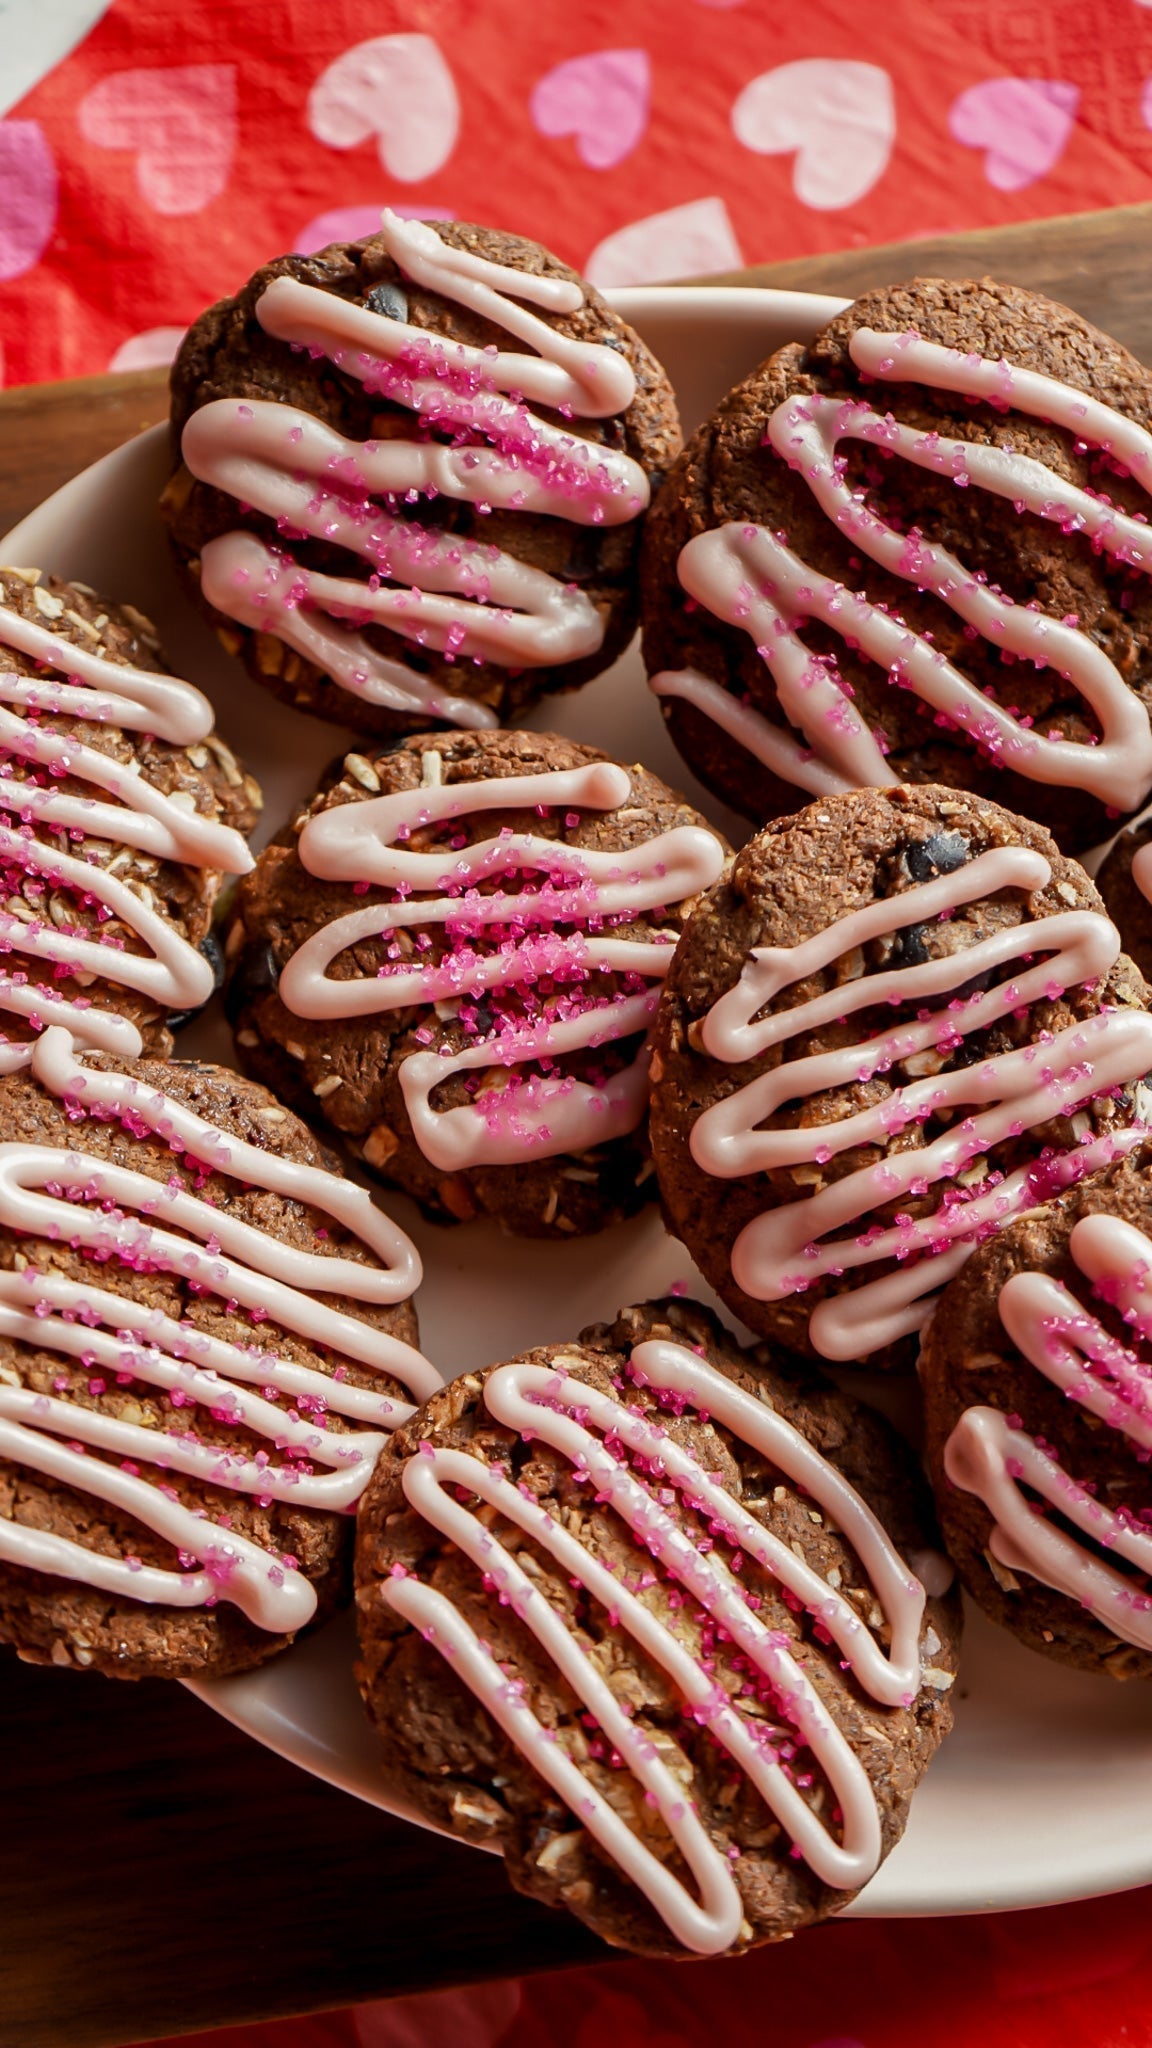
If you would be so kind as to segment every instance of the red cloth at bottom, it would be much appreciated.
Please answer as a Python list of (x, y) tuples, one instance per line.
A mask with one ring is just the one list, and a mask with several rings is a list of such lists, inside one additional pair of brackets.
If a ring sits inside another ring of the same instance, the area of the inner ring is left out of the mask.
[(815, 2048), (1152, 2048), (1152, 1889), (1069, 1906), (981, 1917), (834, 1924), (740, 1960), (680, 1965), (626, 1962), (386, 2001), (323, 2017), (242, 2027), (189, 2038), (196, 2048)]

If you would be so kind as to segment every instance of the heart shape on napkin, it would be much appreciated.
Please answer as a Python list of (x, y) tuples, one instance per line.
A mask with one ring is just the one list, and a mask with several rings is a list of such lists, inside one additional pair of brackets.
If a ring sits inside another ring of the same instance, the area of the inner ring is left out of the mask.
[(234, 65), (194, 65), (183, 67), (143, 68), (113, 72), (87, 92), (77, 112), (84, 139), (100, 148), (134, 152), (136, 182), (143, 197), (158, 214), (175, 217), (196, 214), (224, 191), (229, 179), (237, 139), (237, 83)]
[(744, 261), (723, 199), (711, 196), (637, 220), (609, 235), (593, 250), (584, 267), (585, 274), (596, 287), (660, 283), (686, 277), (698, 276), (741, 267)]
[(1076, 86), (1065, 81), (1000, 76), (980, 83), (963, 91), (951, 105), (948, 118), (951, 135), (962, 145), (985, 152), (984, 177), (995, 190), (1006, 192), (1020, 191), (1049, 173), (1062, 156), (1074, 127), (1081, 94)]
[(593, 52), (562, 62), (538, 81), (531, 94), (530, 111), (535, 128), (545, 137), (574, 137), (577, 154), (585, 166), (597, 170), (610, 169), (624, 160), (640, 142), (648, 125), (652, 70), (646, 50), (636, 48)]
[[(311, 255), (334, 243), (360, 240), (380, 231), (382, 213), (387, 202), (382, 199), (374, 205), (352, 205), (328, 210), (310, 219), (295, 237), (293, 248), (296, 253)], [(390, 210), (402, 218), (415, 218), (427, 221), (451, 221), (457, 217), (448, 209), (428, 203), (417, 205), (393, 205)]]
[(875, 185), (887, 167), (896, 133), (894, 96), (889, 73), (873, 64), (852, 60), (818, 58), (793, 61), (750, 80), (733, 105), (731, 120), (735, 136), (745, 147), (759, 154), (794, 154), (793, 190), (802, 203), (815, 210), (836, 210), (856, 203)]
[(80, 43), (108, 9), (110, 0), (31, 0), (0, 0), (0, 117), (17, 104)]
[(173, 362), (183, 340), (186, 329), (173, 325), (161, 325), (130, 336), (116, 349), (107, 366), (109, 372), (122, 373), (141, 371), (168, 366)]
[(0, 280), (14, 280), (35, 266), (49, 243), (57, 217), (57, 173), (53, 154), (40, 125), (35, 121), (0, 121)]
[(374, 138), (382, 165), (397, 181), (413, 183), (434, 175), (447, 162), (455, 146), (460, 124), (459, 100), (453, 75), (434, 38), (421, 33), (399, 33), (370, 39), (347, 49), (325, 69), (312, 87), (308, 102), (308, 124), (314, 137), (328, 147), (344, 151)]

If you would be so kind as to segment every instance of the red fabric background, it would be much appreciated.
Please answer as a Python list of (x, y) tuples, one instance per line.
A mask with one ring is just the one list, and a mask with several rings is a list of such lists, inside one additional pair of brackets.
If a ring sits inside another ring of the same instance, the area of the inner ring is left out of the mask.
[(630, 1963), (365, 2006), (357, 2012), (195, 2036), (186, 2048), (543, 2048), (764, 2048), (1152, 2048), (1152, 1893), (1034, 1912), (973, 1919), (836, 1924), (739, 1961), (673, 1966)]
[[(821, 0), (820, 9), (773, 0), (349, 0), (62, 0), (79, 40), (53, 67), (40, 0), (7, 0), (0, 22), (0, 333), (7, 384), (166, 358), (186, 323), (271, 254), (365, 228), (381, 203), (481, 219), (535, 236), (601, 280), (645, 281), (825, 249), (1152, 198), (1152, 0)], [(663, 1969), (634, 1963), (199, 2038), (215, 2048), (538, 2048), (712, 2048), (1088, 2048), (1152, 2048), (1152, 1894), (990, 1920), (843, 1925), (741, 1962)], [(360, 46), (393, 36), (419, 39), (368, 52)], [(7, 106), (23, 49), (22, 96)]]
[[(485, 219), (541, 238), (578, 265), (628, 224), (710, 200), (691, 237), (656, 226), (611, 268), (665, 274), (1152, 197), (1152, 8), (1143, 0), (820, 0), (819, 9), (771, 0), (344, 0), (112, 0), (85, 38), (0, 121), (0, 313), (8, 383), (103, 370), (129, 338), (158, 327), (178, 329), (329, 210), (393, 203)], [(371, 94), (357, 143), (320, 141), (309, 126), (308, 95), (339, 58), (362, 74), (364, 61), (344, 57), (366, 41), (398, 34), (423, 38), (422, 76)], [(7, 0), (0, 32), (0, 60), (21, 36), (37, 49), (44, 13), (36, 0)], [(828, 68), (758, 88), (737, 140), (731, 109), (755, 79), (813, 58)], [(596, 108), (582, 142), (555, 131), (579, 104), (581, 84)], [(444, 129), (444, 74), (459, 101), (458, 133)], [(92, 17), (102, 0), (59, 0), (61, 14)], [(374, 122), (390, 133), (386, 169), (370, 132)], [(826, 188), (815, 206), (802, 197), (823, 165)], [(552, 75), (580, 58), (584, 73)]]

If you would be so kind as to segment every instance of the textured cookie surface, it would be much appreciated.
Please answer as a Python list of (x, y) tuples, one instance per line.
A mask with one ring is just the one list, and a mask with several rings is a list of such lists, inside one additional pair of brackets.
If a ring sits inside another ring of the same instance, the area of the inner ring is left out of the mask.
[[(207, 1339), (269, 1350), (292, 1366), (404, 1399), (403, 1385), (268, 1317), (250, 1317), (236, 1301), (143, 1257), (92, 1256), (81, 1245), (14, 1226), (6, 1215), (0, 1234), (5, 1309), (0, 1337), (0, 1395), (15, 1388), (75, 1410), (78, 1438), (95, 1418), (114, 1419), (156, 1434), (156, 1463), (139, 1450), (126, 1462), (116, 1446), (82, 1445), (86, 1464), (106, 1460), (219, 1528), (221, 1545), (238, 1536), (292, 1565), (314, 1587), (320, 1614), (330, 1610), (345, 1586), (351, 1533), (348, 1517), (243, 1490), (167, 1466), (161, 1439), (186, 1433), (219, 1450), (222, 1471), (234, 1457), (269, 1461), (268, 1437), (228, 1419), (229, 1380), (221, 1378), (218, 1411), (191, 1397), (179, 1375), (170, 1391), (130, 1371), (131, 1338), (115, 1372), (83, 1351), (73, 1357), (52, 1344), (47, 1322), (43, 1346), (9, 1333), (7, 1317), (34, 1279), (110, 1291), (133, 1307), (180, 1325), (193, 1364)], [(29, 1661), (97, 1670), (116, 1676), (208, 1677), (252, 1667), (285, 1646), (288, 1636), (255, 1624), (228, 1596), (206, 1606), (150, 1603), (0, 1558), (0, 1636)], [(166, 1137), (79, 1112), (26, 1072), (0, 1079), (0, 1144), (55, 1148), (92, 1162), (88, 1199), (109, 1167), (148, 1177), (160, 1193), (193, 1192), (229, 1222), (245, 1223), (288, 1251), (376, 1262), (352, 1232), (307, 1202), (205, 1166)], [(132, 1561), (129, 1569), (193, 1570), (196, 1561), (131, 1513), (14, 1457), (0, 1454), (0, 1552), (6, 1526), (71, 1542), (101, 1560)], [(340, 1172), (305, 1127), (257, 1084), (225, 1069), (193, 1063), (141, 1060), (123, 1069), (132, 1081), (195, 1113), (226, 1139), (244, 1140), (265, 1155)], [(417, 1336), (414, 1310), (405, 1299), (388, 1306), (354, 1304), (359, 1322), (409, 1343)], [(303, 1393), (298, 1411), (334, 1433), (353, 1427)], [(288, 1417), (298, 1415), (295, 1402), (270, 1386), (262, 1391)], [(121, 1071), (105, 1059), (90, 1058), (84, 1070), (97, 1075)], [(343, 1293), (317, 1300), (332, 1312), (350, 1307)], [(101, 1316), (66, 1311), (98, 1331)], [(204, 1241), (186, 1238), (190, 1254)]]
[[(485, 1406), (494, 1369), (459, 1379), (394, 1436), (360, 1511), (357, 1552), (357, 1605), (365, 1699), (381, 1738), (388, 1786), (437, 1824), (501, 1851), (516, 1888), (570, 1910), (610, 1941), (647, 1954), (684, 1954), (657, 1912), (490, 1717), (435, 1645), (391, 1610), (381, 1591), (402, 1571), (443, 1594), (488, 1647), (516, 1696), (651, 1855), (681, 1880), (685, 1869), (662, 1817), (526, 1624), (463, 1552), (413, 1509), (403, 1487), (406, 1467), (451, 1446), (507, 1475), (530, 1506), (542, 1509), (673, 1635), (731, 1697), (745, 1726), (780, 1744), (786, 1770), (815, 1818), (839, 1827), (828, 1785), (780, 1703), (768, 1704), (749, 1665), (626, 1521), (548, 1440), (517, 1436)], [(821, 1587), (837, 1589), (878, 1645), (891, 1649), (890, 1626), (853, 1545), (784, 1470), (691, 1404), (675, 1414), (659, 1407), (654, 1391), (627, 1378), (634, 1348), (653, 1338), (689, 1346), (724, 1378), (791, 1424), (858, 1491), (903, 1557), (919, 1560), (934, 1538), (923, 1491), (907, 1452), (880, 1418), (820, 1383), (801, 1390), (761, 1353), (744, 1355), (707, 1312), (683, 1301), (632, 1308), (573, 1343), (526, 1353), (523, 1365), (555, 1368), (596, 1393), (621, 1395), (633, 1416), (655, 1418), (794, 1560), (811, 1566)], [(641, 1649), (628, 1619), (600, 1604), (534, 1535), (481, 1505), (480, 1517), (545, 1599), (697, 1811), (710, 1844), (728, 1864), (741, 1898), (737, 1949), (784, 1936), (846, 1902), (790, 1850), (789, 1832), (686, 1703), (664, 1667)], [(956, 1662), (959, 1616), (954, 1597), (931, 1599), (919, 1623), (923, 1675), (902, 1704), (878, 1706), (817, 1619), (752, 1557), (733, 1562), (751, 1610), (798, 1666), (864, 1769), (886, 1854), (902, 1832), (911, 1793), (951, 1720), (948, 1692)], [(665, 1485), (656, 1496), (699, 1552), (733, 1555), (723, 1530)]]
[[(1083, 1218), (1118, 1219), (1147, 1238), (1152, 1231), (1152, 1158), (1146, 1149), (1007, 1227), (995, 1240), (979, 1250), (945, 1291), (926, 1336), (920, 1369), (924, 1395), (927, 1454), (946, 1544), (965, 1586), (986, 1612), (1032, 1648), (1075, 1667), (1120, 1678), (1152, 1676), (1152, 1648), (1130, 1639), (1131, 1624), (1147, 1639), (1148, 1574), (1116, 1550), (1116, 1532), (1091, 1514), (1119, 1514), (1122, 1525), (1140, 1532), (1152, 1518), (1152, 1488), (1146, 1447), (1123, 1429), (1132, 1412), (1108, 1370), (1079, 1363), (1071, 1376), (1072, 1396), (1031, 1361), (1009, 1335), (1000, 1312), (1001, 1289), (1024, 1275), (1042, 1275), (1072, 1296), (1073, 1332), (1083, 1338), (1089, 1317), (1117, 1345), (1134, 1354), (1144, 1385), (1148, 1374), (1146, 1337), (1116, 1303), (1092, 1288), (1071, 1249), (1072, 1232)], [(1080, 1560), (1090, 1559), (1128, 1582), (1135, 1606), (1117, 1622), (1023, 1568), (998, 1559), (993, 1547), (996, 1518), (982, 1496), (949, 1478), (945, 1460), (948, 1442), (969, 1410), (994, 1409), (1015, 1433), (1039, 1445), (1066, 1479), (1087, 1494), (1091, 1516), (1086, 1530), (1062, 1515), (1059, 1486), (1047, 1502), (1025, 1478), (1027, 1507), (1040, 1524), (1074, 1541)], [(1051, 1323), (1039, 1333), (1044, 1354), (1059, 1362), (1062, 1347)], [(1085, 1405), (1085, 1392), (1095, 1384), (1104, 1392), (1104, 1411)]]
[[(16, 919), (28, 926), (44, 919), (52, 930), (108, 946), (109, 972), (72, 974), (16, 948), (7, 960), (59, 998), (117, 1012), (136, 1025), (147, 1053), (171, 1049), (170, 1012), (148, 988), (128, 988), (115, 974), (115, 954), (142, 955), (152, 950), (123, 916), (109, 916), (98, 899), (54, 870), (50, 854), (62, 854), (103, 871), (162, 919), (165, 932), (218, 960), (210, 927), (224, 877), (218, 868), (153, 855), (146, 846), (117, 840), (113, 832), (72, 830), (36, 820), (27, 829), (50, 853), (35, 867), (9, 858), (4, 861), (3, 908), (10, 934)], [(175, 802), (178, 808), (246, 836), (260, 812), (260, 790), (216, 733), (186, 746), (94, 716), (83, 717), (52, 707), (61, 668), (52, 673), (0, 632), (0, 669), (19, 678), (34, 678), (43, 692), (34, 720), (34, 733), (92, 751)], [(88, 589), (33, 569), (0, 568), (0, 610), (86, 655), (162, 677), (169, 674), (151, 624), (131, 606), (108, 603)], [(39, 786), (57, 797), (108, 803), (108, 794), (78, 772), (43, 769), (28, 756), (22, 737), (11, 731), (0, 749), (5, 768), (0, 790)], [(34, 1034), (26, 1020), (0, 1007), (0, 1028), (8, 1040), (20, 1041)], [(19, 823), (3, 812), (0, 825)]]
[[(222, 398), (293, 406), (355, 443), (418, 440), (428, 435), (414, 406), (373, 391), (322, 355), (295, 350), (265, 331), (256, 316), (257, 300), (276, 279), (290, 278), (456, 346), (505, 351), (519, 346), (503, 325), (405, 276), (379, 236), (302, 256), (286, 256), (263, 267), (236, 297), (222, 301), (194, 323), (174, 366), (172, 384), (174, 463), (180, 464), (180, 435), (193, 412)], [(542, 693), (577, 686), (610, 664), (626, 645), (635, 623), (636, 523), (581, 523), (514, 505), (480, 505), (443, 495), (414, 498), (401, 489), (389, 509), (437, 534), (504, 552), (587, 599), (604, 628), (598, 649), (579, 658), (504, 665), (467, 646), (458, 660), (375, 622), (364, 627), (365, 639), (378, 653), (419, 672), (441, 690), (473, 701), (490, 720), (511, 720)], [(549, 324), (571, 339), (605, 346), (627, 360), (635, 375), (635, 397), (620, 415), (577, 419), (532, 400), (539, 417), (593, 445), (630, 457), (648, 474), (654, 491), (681, 446), (675, 403), (667, 378), (642, 341), (588, 286), (576, 311), (545, 314)], [(217, 612), (212, 615), (226, 645), (240, 652), (254, 677), (286, 701), (371, 735), (410, 732), (431, 721), (367, 702), (271, 632), (256, 632)], [(214, 536), (241, 529), (281, 542), (275, 521), (194, 477), (181, 465), (165, 495), (166, 514), (178, 558), (197, 581), (201, 550)], [(530, 240), (458, 222), (435, 227), (441, 242), (524, 274), (581, 284), (574, 273)], [(316, 537), (292, 540), (294, 558), (308, 570), (368, 582), (370, 563), (348, 548)], [(481, 433), (457, 429), (442, 444), (485, 443)], [(529, 480), (536, 457), (528, 449), (523, 466)]]
[[(607, 757), (560, 736), (520, 732), (423, 734), (386, 751), (367, 747), (334, 764), (317, 795), (263, 853), (241, 891), (227, 945), (233, 972), (227, 996), (242, 1063), (303, 1114), (324, 1120), (373, 1171), (414, 1195), (433, 1214), (459, 1220), (490, 1212), (520, 1235), (568, 1235), (592, 1230), (638, 1209), (655, 1193), (640, 1092), (633, 1128), (598, 1142), (596, 1115), (585, 1120), (584, 1142), (568, 1148), (551, 1131), (548, 1106), (512, 1134), (511, 1156), (454, 1165), (428, 1156), (404, 1095), (405, 1063), (415, 1057), (443, 1059), (446, 1076), (427, 1097), (432, 1121), (481, 1103), (529, 1103), (532, 1086), (563, 1090), (571, 1080), (605, 1089), (642, 1058), (654, 972), (598, 971), (579, 963), (580, 934), (671, 949), (689, 906), (683, 901), (599, 918), (595, 896), (572, 895), (563, 862), (596, 856), (627, 884), (659, 836), (689, 833), (715, 875), (727, 855), (722, 842), (682, 799), (641, 766), (611, 770), (627, 793), (589, 805), (559, 778), (592, 773)], [(446, 805), (445, 814), (413, 829), (393, 825), (403, 855), (446, 857), (444, 889), (398, 880), (398, 889), (362, 882), (374, 844), (367, 839), (345, 880), (321, 879), (309, 870), (305, 824), (351, 805), (377, 817), (383, 800), (411, 792)], [(389, 914), (389, 905), (404, 921), (344, 947), (329, 964), (333, 1014), (315, 1018), (295, 1012), (281, 979), (294, 956), (341, 918)], [(416, 966), (448, 1000), (414, 999), (386, 1008), (384, 981), (377, 1010), (341, 1015), (341, 988)], [(586, 1046), (502, 1065), (522, 1038), (608, 1003)], [(469, 900), (453, 915), (470, 847), (492, 842), (495, 849)], [(490, 795), (495, 782), (543, 777), (513, 803), (468, 809), (469, 793)], [(524, 919), (483, 924), (484, 898), (494, 892), (523, 896)], [(474, 984), (477, 959), (494, 968), (520, 947), (526, 964), (453, 1001), (452, 990)], [(538, 852), (510, 873), (492, 864), (508, 835), (536, 840)], [(643, 1010), (625, 1036), (614, 1039), (614, 1007), (624, 999)], [(649, 901), (661, 894), (659, 866)]]
[(1120, 834), (1097, 873), (1097, 883), (1109, 914), (1118, 927), (1125, 949), (1147, 980), (1152, 973), (1152, 903), (1145, 892), (1152, 880), (1147, 870), (1149, 857), (1146, 850), (1152, 841), (1152, 828), (1145, 824)]
[[(991, 450), (1011, 450), (1046, 467), (1045, 502), (1060, 506), (1060, 484), (1072, 484), (1145, 518), (1147, 494), (1096, 448), (1077, 447), (1077, 434), (1007, 406), (906, 381), (864, 377), (850, 353), (851, 337), (863, 328), (898, 337), (912, 331), (943, 348), (1046, 375), (1103, 402), (1145, 430), (1152, 424), (1152, 374), (1118, 344), (1064, 307), (1010, 284), (925, 279), (868, 293), (827, 325), (809, 346), (788, 345), (736, 388), (690, 440), (649, 521), (642, 564), (645, 655), (649, 673), (693, 669), (785, 730), (773, 679), (756, 643), (772, 636), (721, 621), (682, 588), (676, 571), (682, 548), (695, 536), (733, 521), (781, 537), (810, 570), (886, 609), (1029, 731), (1089, 742), (1099, 730), (1083, 696), (1061, 674), (1062, 659), (1046, 668), (1002, 655), (995, 630), (984, 635), (929, 589), (911, 548), (901, 575), (878, 563), (823, 510), (808, 479), (814, 456), (794, 470), (766, 439), (773, 415), (787, 400), (844, 399), (843, 433), (852, 404), (866, 400), (883, 423), (867, 442), (844, 438), (836, 451), (846, 485), (897, 533), (940, 545), (961, 565), (960, 595), (982, 582), (1012, 602), (1073, 626), (1108, 657), (1146, 711), (1152, 710), (1152, 587), (1146, 573), (1095, 548), (1071, 516), (1043, 518), (961, 475), (960, 489), (949, 463), (918, 465), (892, 449), (883, 420)], [(855, 631), (803, 618), (799, 633), (818, 665), (833, 661), (865, 728), (878, 734), (894, 780), (966, 788), (1047, 825), (1065, 850), (1081, 851), (1111, 830), (1107, 805), (1082, 788), (1053, 786), (983, 752), (898, 673), (894, 687), (887, 668), (907, 656), (907, 645), (878, 661), (864, 657)], [(661, 700), (674, 737), (698, 774), (727, 801), (759, 821), (793, 810), (804, 794), (765, 766), (696, 706), (670, 695)]]
[[(1079, 865), (1061, 857), (1045, 831), (975, 797), (928, 786), (829, 798), (766, 828), (738, 854), (730, 873), (696, 908), (667, 979), (656, 1026), (651, 1135), (666, 1214), (713, 1286), (751, 1328), (811, 1356), (813, 1315), (839, 1316), (842, 1347), (825, 1353), (851, 1362), (876, 1348), (876, 1363), (912, 1362), (911, 1335), (868, 1337), (857, 1293), (922, 1267), (925, 1298), (932, 1292), (929, 1219), (957, 1211), (958, 1243), (977, 1241), (1003, 1217), (998, 1186), (1021, 1172), (1034, 1174), (1033, 1190), (1053, 1191), (1053, 1176), (1082, 1172), (1083, 1145), (1132, 1125), (1139, 1107), (1137, 1085), (1152, 1064), (1142, 1017), (1120, 1062), (1129, 1072), (1112, 1097), (1077, 1087), (1078, 1062), (1100, 1058), (1108, 1040), (1128, 1040), (1127, 1012), (1147, 1006), (1146, 984), (1103, 927), (1100, 898)], [(764, 949), (782, 949), (781, 986), (751, 1024), (748, 1056), (715, 1058), (703, 1042), (714, 1007), (740, 989)], [(773, 1091), (774, 1107), (760, 1115), (751, 1092), (735, 1109), (737, 1139), (755, 1146), (750, 1130), (780, 1134), (771, 1160), (724, 1178), (698, 1162), (701, 1118), (718, 1115), (751, 1084)], [(1053, 979), (1034, 968), (1025, 924), (1084, 910), (1107, 971), (1087, 985), (1074, 962)], [(787, 1256), (760, 1261), (765, 1283), (789, 1274), (791, 1285), (774, 1298), (755, 1298), (733, 1277), (733, 1249), (760, 1217), (795, 1240)], [(1068, 1086), (1048, 1092), (1047, 1066), (1035, 1077), (1030, 1059), (985, 1083), (985, 1064), (1096, 1019), (1106, 1005), (1121, 1013), (1089, 1041), (1061, 1040)], [(1029, 883), (985, 890), (963, 878), (971, 861), (1011, 848), (1013, 867)], [(1011, 1075), (1021, 1087), (1038, 1077), (1041, 1096), (1019, 1128), (1008, 1107), (993, 1143), (977, 1142), (1012, 1096)], [(956, 905), (921, 922), (901, 902), (913, 888), (935, 888), (945, 876)], [(826, 933), (826, 964), (797, 978), (787, 967), (790, 950)], [(1036, 1000), (1015, 1007), (993, 992), (1031, 970), (1039, 980)], [(880, 926), (865, 944), (836, 940), (836, 926), (864, 912)], [(795, 1026), (773, 1025), (777, 1042), (755, 1050), (763, 1018), (784, 1018), (800, 1004), (815, 1004)], [(966, 977), (960, 959), (982, 943), (981, 974)], [(1005, 1012), (980, 1029), (981, 1000)], [(965, 1222), (961, 1205), (980, 1200), (979, 1225)], [(820, 1230), (810, 1221), (817, 1198), (830, 1221)], [(840, 1244), (849, 1252), (840, 1271), (827, 1246)], [(844, 1214), (831, 1212), (856, 1174)], [(866, 1001), (867, 980), (878, 975), (878, 1001)], [(1000, 938), (1008, 949), (998, 958), (986, 948)], [(872, 1248), (883, 1230), (891, 1256)], [(894, 1040), (871, 1053), (869, 1040)]]

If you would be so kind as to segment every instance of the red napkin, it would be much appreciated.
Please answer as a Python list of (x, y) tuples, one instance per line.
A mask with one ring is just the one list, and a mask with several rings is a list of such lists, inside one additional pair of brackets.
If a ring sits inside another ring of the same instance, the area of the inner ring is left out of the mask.
[(833, 248), (1152, 197), (1152, 10), (1145, 0), (903, 0), (822, 0), (818, 10), (785, 0), (437, 0), (55, 0), (5, 0), (0, 47), (0, 255), (0, 323), (8, 384), (166, 360), (187, 322), (269, 256), (369, 230), (382, 203), (485, 220), (536, 236), (603, 283), (654, 281)]
[(839, 1923), (737, 1961), (675, 1965), (630, 1962), (390, 2001), (320, 2018), (233, 2029), (193, 2038), (186, 2048), (716, 2048), (957, 2048), (1152, 2048), (1152, 1892), (1040, 1911), (965, 1919)]

